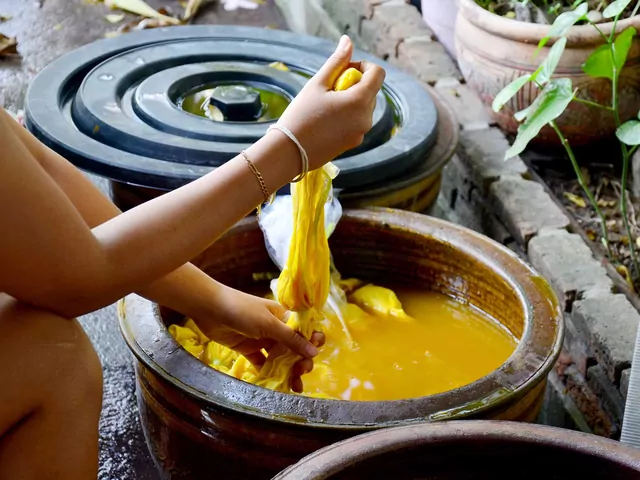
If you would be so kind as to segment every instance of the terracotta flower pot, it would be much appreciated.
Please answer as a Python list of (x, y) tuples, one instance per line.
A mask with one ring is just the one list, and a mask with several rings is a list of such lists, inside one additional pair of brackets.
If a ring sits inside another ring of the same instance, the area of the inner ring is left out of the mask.
[[(467, 82), (479, 95), (489, 109), (497, 94), (514, 79), (536, 70), (546, 55), (553, 42), (549, 42), (535, 59), (534, 55), (539, 41), (547, 35), (550, 26), (520, 22), (491, 13), (477, 5), (474, 0), (457, 0), (459, 8), (455, 33), (456, 50), (460, 67)], [(556, 71), (555, 77), (570, 78), (578, 92), (577, 97), (610, 106), (612, 89), (610, 80), (602, 78), (594, 79), (583, 73), (582, 65), (593, 51), (605, 42), (591, 25), (574, 26), (567, 35), (567, 47)], [(558, 124), (573, 146), (580, 146), (611, 137), (615, 131), (616, 125), (612, 114), (603, 110), (573, 102), (563, 116), (558, 120)], [(619, 106), (623, 121), (637, 115), (640, 105), (640, 38), (636, 37), (630, 50), (626, 68), (621, 72), (619, 88)], [(515, 134), (518, 124), (512, 114), (529, 106), (538, 94), (537, 88), (529, 84), (516, 95), (495, 117), (499, 125), (506, 133)], [(556, 134), (547, 126), (537, 138), (535, 143), (540, 146), (559, 146)], [(618, 33), (632, 26), (640, 31), (640, 15), (618, 22), (617, 29)], [(613, 23), (603, 23), (598, 26), (605, 35), (611, 34)]]
[[(165, 326), (181, 319), (134, 295), (120, 304), (120, 323), (125, 339), (136, 357), (137, 392), (142, 426), (151, 451), (164, 479), (267, 479), (320, 448), (367, 431), (410, 423), (468, 418), (487, 418), (530, 422), (535, 419), (543, 400), (547, 375), (558, 357), (563, 337), (563, 313), (550, 286), (510, 250), (477, 233), (427, 216), (389, 209), (346, 210), (331, 239), (332, 254), (339, 272), (368, 280), (435, 290), (458, 298), (493, 316), (519, 339), (518, 347), (504, 364), (486, 376), (470, 384), (440, 394), (402, 400), (369, 402), (326, 400), (275, 392), (242, 382), (208, 367), (180, 347), (169, 334)], [(256, 288), (256, 274), (275, 270), (266, 250), (263, 236), (255, 218), (244, 219), (193, 262), (218, 281), (250, 292)]]

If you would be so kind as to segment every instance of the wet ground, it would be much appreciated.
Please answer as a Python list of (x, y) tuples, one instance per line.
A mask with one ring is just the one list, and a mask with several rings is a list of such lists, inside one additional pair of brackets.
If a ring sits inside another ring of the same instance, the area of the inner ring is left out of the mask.
[[(18, 48), (23, 57), (21, 61), (13, 59), (0, 59), (0, 107), (21, 108), (29, 81), (48, 63), (68, 51), (100, 38), (117, 27), (105, 19), (108, 9), (89, 0), (0, 0), (0, 16), (11, 16), (10, 20), (0, 23), (0, 34), (18, 38)], [(135, 387), (131, 356), (118, 331), (114, 306), (84, 317), (81, 321), (94, 343), (104, 366), (104, 403), (100, 429), (101, 450), (99, 480), (154, 480), (158, 478), (148, 453), (138, 421), (135, 400)], [(225, 11), (218, 1), (206, 2), (194, 24), (230, 24), (264, 26), (271, 28), (285, 28), (285, 21), (271, 0), (267, 0), (255, 10)], [(154, 7), (170, 6), (177, 12), (181, 9), (178, 1), (146, 0)], [(106, 182), (96, 177), (92, 178), (106, 193)]]

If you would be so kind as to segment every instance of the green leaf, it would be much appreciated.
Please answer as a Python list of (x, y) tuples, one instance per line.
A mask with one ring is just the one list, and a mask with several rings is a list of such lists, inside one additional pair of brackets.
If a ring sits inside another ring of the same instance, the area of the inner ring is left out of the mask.
[(603, 12), (603, 18), (613, 18), (619, 15), (628, 7), (632, 0), (616, 0), (608, 6)]
[(529, 116), (536, 106), (535, 103), (533, 103), (526, 108), (514, 114), (514, 118), (519, 122), (521, 122), (525, 120)]
[(550, 81), (553, 74), (558, 65), (566, 46), (567, 40), (565, 37), (561, 37), (551, 48), (547, 56), (541, 65), (542, 69), (538, 76), (538, 82), (543, 85)]
[(627, 145), (633, 146), (640, 145), (640, 121), (634, 120), (630, 120), (619, 127), (616, 132), (616, 135), (619, 140)]
[(571, 27), (572, 27), (579, 21), (585, 19), (588, 12), (588, 4), (585, 2), (578, 6), (575, 10), (571, 11), (565, 12), (558, 16), (549, 30), (548, 36), (541, 40), (538, 46), (538, 50), (545, 46), (549, 39), (555, 37), (561, 37), (565, 35)]
[(521, 89), (525, 84), (529, 82), (532, 76), (531, 74), (527, 74), (520, 77), (513, 81), (501, 90), (495, 98), (492, 105), (493, 112), (499, 112), (507, 102), (509, 102)]
[(505, 155), (505, 160), (516, 156), (523, 152), (531, 140), (535, 138), (543, 127), (559, 117), (566, 109), (574, 97), (575, 93), (572, 89), (572, 83), (570, 79), (564, 78), (552, 80), (548, 83), (533, 103), (527, 110), (526, 121), (520, 125), (516, 139), (514, 143)]
[(633, 39), (637, 32), (634, 27), (629, 27), (617, 36), (614, 42), (614, 55), (616, 67), (619, 73), (625, 65), (633, 40)]
[(608, 44), (606, 44), (599, 47), (591, 53), (582, 67), (583, 71), (588, 75), (594, 78), (607, 78), (611, 80), (613, 79), (613, 63), (611, 50)]
[(594, 78), (607, 78), (613, 81), (614, 73), (614, 63), (613, 59), (615, 55), (615, 66), (619, 74), (625, 64), (634, 38), (637, 32), (635, 28), (629, 27), (617, 36), (613, 45), (614, 56), (612, 56), (611, 48), (607, 45), (603, 45), (597, 48), (588, 58), (582, 68), (585, 73)]

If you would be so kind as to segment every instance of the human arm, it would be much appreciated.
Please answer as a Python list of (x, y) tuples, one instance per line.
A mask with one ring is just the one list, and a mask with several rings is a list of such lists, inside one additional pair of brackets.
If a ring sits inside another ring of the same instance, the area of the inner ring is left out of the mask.
[[(24, 146), (13, 145), (2, 128), (2, 143), (8, 146), (0, 169), (4, 188), (0, 194), (4, 223), (11, 226), (9, 235), (0, 244), (0, 260), (6, 268), (0, 282), (0, 288), (23, 300), (70, 316), (99, 307), (168, 273), (204, 249), (222, 233), (251, 210), (261, 199), (262, 193), (254, 177), (241, 159), (234, 159), (214, 173), (176, 191), (101, 224), (91, 231), (78, 211), (69, 208), (73, 204), (45, 173), (31, 162)], [(314, 83), (299, 96), (306, 100), (287, 112), (292, 120), (289, 126), (312, 154), (310, 159), (316, 167), (359, 141), (366, 128), (365, 123), (352, 121), (370, 116), (369, 102), (379, 88), (372, 83), (352, 92), (352, 97), (328, 95), (326, 74), (324, 80)], [(287, 139), (274, 132), (247, 150), (272, 191), (286, 183), (299, 172), (299, 154)], [(268, 158), (276, 155), (281, 159), (276, 163)], [(342, 116), (350, 121), (337, 121)], [(370, 78), (377, 80), (371, 71)], [(303, 120), (296, 123), (296, 116)]]

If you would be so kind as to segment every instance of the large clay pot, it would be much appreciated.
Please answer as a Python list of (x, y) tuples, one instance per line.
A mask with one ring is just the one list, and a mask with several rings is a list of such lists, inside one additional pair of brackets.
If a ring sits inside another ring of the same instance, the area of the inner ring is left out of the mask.
[[(460, 68), (467, 82), (480, 96), (489, 109), (496, 95), (513, 80), (525, 74), (535, 71), (552, 45), (552, 41), (534, 58), (539, 41), (547, 35), (550, 26), (520, 22), (491, 13), (477, 5), (474, 0), (457, 0), (459, 8), (455, 33), (457, 56)], [(606, 105), (611, 105), (611, 82), (605, 78), (593, 79), (583, 72), (582, 66), (590, 54), (604, 42), (599, 33), (590, 25), (572, 27), (567, 36), (567, 47), (556, 71), (556, 77), (570, 78), (578, 92), (577, 97)], [(563, 116), (559, 117), (558, 124), (573, 146), (581, 146), (613, 136), (616, 127), (613, 115), (607, 111), (573, 102)], [(627, 66), (621, 73), (619, 88), (619, 106), (623, 121), (637, 115), (640, 105), (640, 38), (635, 38), (628, 57)], [(514, 134), (519, 126), (512, 114), (529, 106), (538, 94), (538, 89), (528, 83), (495, 117), (501, 128), (507, 133)], [(559, 146), (557, 134), (546, 126), (534, 142), (540, 146)], [(620, 32), (631, 26), (640, 29), (640, 15), (619, 22), (616, 31)], [(605, 23), (598, 26), (605, 35), (611, 34), (613, 23)]]
[(272, 480), (323, 480), (389, 478), (400, 480), (426, 479), (431, 480), (452, 480), (475, 479), (512, 480), (516, 478), (523, 480), (565, 480), (582, 478), (592, 480), (634, 480), (640, 478), (640, 451), (611, 440), (573, 431), (537, 425), (525, 425), (508, 422), (484, 421), (465, 421), (394, 428), (368, 434), (328, 447), (309, 456), (296, 465), (277, 476)]
[[(540, 410), (547, 375), (558, 355), (563, 335), (563, 313), (550, 286), (510, 250), (471, 230), (414, 213), (385, 209), (347, 210), (330, 241), (335, 264), (342, 273), (369, 280), (441, 291), (465, 301), (495, 317), (520, 340), (516, 351), (499, 369), (469, 385), (433, 396), (395, 401), (365, 402), (323, 400), (271, 391), (234, 379), (207, 366), (178, 346), (165, 327), (180, 318), (135, 295), (120, 303), (121, 330), (136, 359), (137, 388), (141, 420), (152, 455), (166, 479), (267, 479), (314, 451), (335, 442), (374, 429), (418, 422), (479, 417), (484, 418), (533, 421)], [(233, 287), (256, 291), (256, 274), (275, 273), (255, 218), (246, 218), (193, 262), (214, 278)]]

